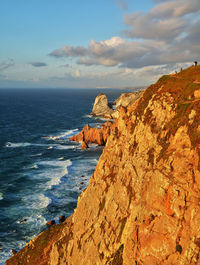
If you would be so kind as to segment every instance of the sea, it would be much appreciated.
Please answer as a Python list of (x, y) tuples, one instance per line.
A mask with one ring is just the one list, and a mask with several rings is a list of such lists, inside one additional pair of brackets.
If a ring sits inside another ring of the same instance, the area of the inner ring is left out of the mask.
[(88, 185), (89, 179), (92, 175), (102, 151), (102, 147), (92, 144), (88, 150), (81, 150), (80, 144), (69, 140), (70, 137), (78, 133), (87, 123), (92, 127), (98, 126), (106, 120), (92, 117), (90, 115), (95, 98), (99, 93), (106, 93), (109, 101), (111, 102), (118, 98), (125, 90), (115, 89), (12, 89), (0, 89), (0, 265), (4, 264), (6, 259), (12, 256), (12, 249), (19, 251), (31, 239), (39, 233), (47, 228), (46, 222), (53, 219), (58, 223), (59, 216), (63, 215), (67, 217), (71, 215), (76, 207), (77, 203), (77, 199), (83, 189)]

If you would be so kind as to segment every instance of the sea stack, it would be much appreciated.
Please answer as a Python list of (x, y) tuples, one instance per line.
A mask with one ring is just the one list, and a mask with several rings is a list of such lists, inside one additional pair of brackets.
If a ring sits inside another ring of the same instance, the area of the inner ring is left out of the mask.
[(113, 110), (108, 106), (108, 102), (107, 97), (104, 93), (102, 93), (98, 95), (95, 100), (91, 114), (93, 116), (103, 116), (108, 114), (112, 114), (113, 112)]

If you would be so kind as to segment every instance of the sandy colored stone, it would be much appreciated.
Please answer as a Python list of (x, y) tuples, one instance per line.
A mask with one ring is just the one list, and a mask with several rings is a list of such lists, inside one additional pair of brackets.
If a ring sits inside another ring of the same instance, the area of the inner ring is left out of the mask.
[(113, 111), (108, 105), (108, 103), (107, 96), (103, 93), (99, 94), (95, 99), (95, 100), (91, 114), (91, 115), (96, 116), (103, 116), (107, 114), (111, 114)]
[[(199, 201), (200, 187), (200, 111), (198, 100), (191, 100), (194, 95), (193, 80), (200, 80), (200, 66), (187, 68), (174, 76), (164, 76), (155, 84), (149, 87), (135, 103), (126, 107), (121, 107), (118, 118), (114, 123), (107, 138), (105, 147), (93, 175), (90, 179), (88, 187), (82, 192), (70, 223), (64, 223), (59, 226), (55, 225), (50, 229), (57, 229), (47, 231), (41, 234), (26, 247), (9, 260), (5, 265), (26, 264), (35, 264), (100, 265), (131, 265), (135, 264), (156, 265), (189, 265), (200, 264), (200, 205)], [(87, 127), (90, 139), (93, 137), (94, 131)], [(48, 240), (40, 247), (45, 234)], [(77, 137), (83, 140), (83, 133)]]

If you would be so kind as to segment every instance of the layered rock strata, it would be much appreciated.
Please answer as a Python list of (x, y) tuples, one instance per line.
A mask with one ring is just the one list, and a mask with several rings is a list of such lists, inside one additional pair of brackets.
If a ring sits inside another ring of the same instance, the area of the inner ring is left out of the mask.
[(88, 187), (84, 190), (78, 200), (77, 207), (71, 219), (67, 219), (63, 224), (53, 226), (38, 236), (6, 263), (8, 265), (15, 264), (88, 265), (151, 265), (189, 265), (200, 264), (200, 134), (200, 101), (196, 91), (200, 90), (200, 84), (194, 81), (200, 81), (200, 67), (196, 66), (185, 70), (173, 76), (163, 76), (156, 84), (151, 86), (144, 92), (143, 96), (126, 110), (122, 108), (118, 119), (115, 123), (107, 142)]

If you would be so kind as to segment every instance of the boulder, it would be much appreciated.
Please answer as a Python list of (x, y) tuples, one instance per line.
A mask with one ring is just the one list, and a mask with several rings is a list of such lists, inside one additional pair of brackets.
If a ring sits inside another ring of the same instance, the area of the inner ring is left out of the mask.
[(96, 97), (93, 107), (91, 114), (93, 116), (103, 116), (107, 114), (108, 114), (108, 115), (112, 113), (113, 111), (108, 105), (108, 101), (106, 96), (103, 92), (102, 94), (100, 94)]
[(59, 216), (59, 223), (63, 223), (66, 219), (66, 217), (64, 216)]

